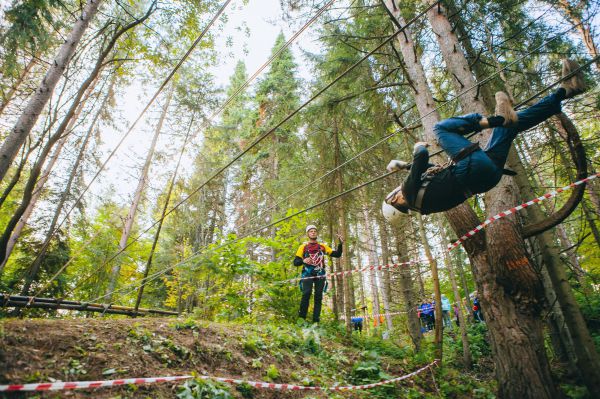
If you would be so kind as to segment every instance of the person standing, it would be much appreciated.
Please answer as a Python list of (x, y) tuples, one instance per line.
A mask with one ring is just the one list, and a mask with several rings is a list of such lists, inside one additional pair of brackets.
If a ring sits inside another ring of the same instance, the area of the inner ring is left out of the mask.
[(450, 315), (451, 306), (450, 302), (447, 297), (443, 294), (441, 297), (442, 310), (443, 322), (444, 327), (449, 328), (447, 329), (452, 330), (452, 323)]
[(343, 248), (343, 243), (340, 235), (338, 234), (339, 243), (335, 251), (327, 245), (317, 241), (318, 233), (316, 225), (307, 225), (306, 231), (309, 241), (301, 245), (296, 252), (295, 258), (293, 262), (294, 266), (303, 266), (302, 270), (300, 286), (302, 293), (302, 297), (299, 310), (299, 317), (306, 320), (311, 296), (314, 286), (314, 299), (313, 322), (318, 323), (320, 318), (322, 299), (326, 281), (325, 260), (325, 255), (332, 257), (338, 258), (342, 256)]

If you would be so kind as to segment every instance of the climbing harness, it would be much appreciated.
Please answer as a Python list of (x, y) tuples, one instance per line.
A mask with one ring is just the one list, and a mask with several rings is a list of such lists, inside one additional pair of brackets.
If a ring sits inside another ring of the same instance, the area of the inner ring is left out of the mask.
[[(324, 257), (325, 254), (322, 245), (316, 242), (309, 242), (304, 244), (303, 255), (303, 259), (310, 258), (312, 265), (304, 264), (302, 269), (301, 278), (305, 279), (310, 277), (320, 279), (320, 278), (325, 279), (326, 272), (324, 266), (325, 266)], [(299, 280), (299, 287), (302, 292), (303, 290), (303, 280)], [(326, 280), (323, 292), (327, 292), (328, 283)]]

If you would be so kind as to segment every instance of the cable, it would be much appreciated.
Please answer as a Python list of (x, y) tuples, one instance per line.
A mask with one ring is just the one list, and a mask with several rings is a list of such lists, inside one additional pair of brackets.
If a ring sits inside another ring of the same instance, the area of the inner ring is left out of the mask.
[(241, 151), (229, 161), (215, 172), (205, 181), (179, 202), (175, 205), (161, 218), (155, 221), (122, 249), (105, 262), (108, 263), (142, 237), (146, 233), (188, 200), (253, 148), (274, 132), (304, 108), (355, 68), (389, 42), (409, 26), (416, 21), (430, 9), (437, 5), (438, 0), (408, 22), (402, 29), (395, 32), (384, 41), (340, 74), (297, 108), (289, 114), (275, 126), (259, 136), (245, 149)]
[[(434, 109), (425, 115), (419, 118), (410, 124), (395, 132), (388, 134), (375, 143), (326, 173), (297, 190), (280, 201), (272, 205), (240, 226), (241, 227), (256, 219), (260, 214), (265, 213), (277, 207), (282, 203), (284, 203), (298, 194), (303, 192), (307, 189), (315, 186), (315, 184), (348, 164), (391, 138), (400, 132), (409, 130), (422, 122), (425, 118), (438, 111), (453, 101), (490, 80), (498, 74), (513, 65), (521, 61), (546, 44), (565, 34), (574, 28), (571, 28), (566, 31), (560, 33), (542, 44), (535, 49), (524, 55), (520, 58), (508, 64), (504, 67), (480, 82), (449, 99), (443, 102)], [(443, 151), (443, 149), (431, 155), (432, 156), (437, 155)], [(466, 137), (472, 137), (472, 134)]]
[[(208, 127), (209, 123), (225, 109), (242, 91), (246, 87), (269, 65), (287, 48), (311, 25), (315, 22), (317, 18), (323, 14), (328, 7), (337, 0), (330, 0), (308, 21), (304, 24), (302, 28), (298, 31), (282, 46), (249, 78), (226, 100), (224, 104), (207, 119), (199, 129), (200, 130)], [(113, 260), (141, 238), (146, 233), (155, 226), (160, 223), (179, 206), (186, 201), (204, 186), (201, 186), (174, 207), (163, 214), (161, 218), (157, 220), (151, 225), (140, 233), (137, 237), (129, 241), (125, 247), (121, 249), (107, 260), (96, 270), (101, 270), (104, 266)], [(90, 275), (86, 280), (92, 277), (94, 275)]]
[[(240, 241), (250, 235), (268, 228), (325, 204), (368, 185), (392, 175), (397, 171), (393, 171), (379, 176), (366, 182), (360, 184), (352, 188), (321, 201), (311, 206), (258, 228), (240, 237), (222, 244), (209, 251), (215, 251), (224, 247)], [(553, 83), (545, 87), (534, 95), (516, 105), (515, 108), (519, 108), (551, 88), (571, 77), (597, 60), (600, 56), (597, 56), (584, 64), (570, 74), (562, 77)], [(189, 261), (194, 259), (202, 253), (208, 246), (204, 246), (187, 258), (148, 277), (149, 281), (153, 280), (173, 269)], [(473, 88), (469, 88), (459, 95), (464, 95)], [(105, 295), (92, 300), (95, 302), (105, 297)], [(123, 287), (123, 290), (136, 285), (132, 283), (129, 286)], [(432, 156), (441, 153), (443, 149), (431, 155)]]
[[(211, 20), (192, 44), (177, 64), (168, 75), (136, 119), (119, 141), (116, 146), (102, 164), (99, 169), (77, 198), (74, 204), (67, 212), (62, 220), (57, 226), (51, 236), (55, 236), (71, 213), (77, 206), (83, 197), (117, 151), (159, 95), (200, 42), (208, 31), (224, 11), (227, 6), (232, 0), (226, 0)], [(43, 248), (32, 263), (36, 262), (43, 252)]]

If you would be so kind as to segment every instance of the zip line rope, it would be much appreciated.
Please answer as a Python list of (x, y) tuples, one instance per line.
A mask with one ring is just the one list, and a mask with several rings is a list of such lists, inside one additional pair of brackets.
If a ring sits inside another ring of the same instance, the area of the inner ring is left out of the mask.
[(416, 21), (437, 4), (439, 0), (429, 6), (423, 11), (408, 22), (403, 29), (397, 31), (351, 66), (335, 78), (328, 84), (307, 100), (299, 107), (290, 113), (277, 124), (254, 140), (247, 148), (241, 151), (228, 162), (211, 175), (208, 179), (195, 189), (188, 195), (175, 205), (165, 214), (163, 218), (156, 220), (146, 229), (121, 250), (110, 258), (107, 263), (112, 260), (127, 248), (142, 237), (148, 231), (158, 224), (159, 222), (170, 214), (223, 172), (267, 137), (273, 133), (280, 127), (298, 113), (309, 104), (367, 59), (373, 54), (383, 47), (404, 30)]
[[(96, 173), (77, 198), (74, 204), (67, 212), (62, 220), (51, 234), (52, 237), (57, 234), (61, 227), (89, 189), (126, 139), (154, 102), (158, 97), (162, 91), (177, 72), (181, 66), (187, 59), (219, 17), (221, 16), (225, 9), (232, 0), (226, 0), (221, 6), (217, 12), (210, 21), (169, 74), (167, 76), (150, 100), (140, 113), (133, 123), (127, 130), (115, 147), (101, 165)], [(42, 248), (32, 263), (35, 263), (42, 254), (45, 248)], [(48, 247), (50, 239), (45, 247)]]
[[(317, 18), (323, 14), (336, 0), (331, 0), (318, 10), (317, 14), (304, 24), (302, 28), (298, 31), (282, 46), (249, 78), (226, 100), (224, 104), (207, 119), (199, 129), (200, 130), (207, 128), (212, 120), (228, 107), (241, 92), (245, 88), (255, 79), (259, 76), (261, 72), (277, 58), (280, 56), (283, 51), (287, 48), (311, 25), (315, 22)], [(125, 247), (121, 249), (107, 260), (104, 262), (104, 266), (113, 260), (136, 242), (143, 237), (143, 235), (153, 228), (177, 208), (181, 203), (180, 203), (168, 211), (159, 219), (143, 231), (136, 237), (128, 242)], [(191, 194), (181, 202), (186, 201), (200, 189), (198, 189)], [(80, 197), (76, 202), (76, 204), (80, 199)]]
[[(287, 48), (291, 45), (293, 41), (315, 21), (335, 0), (332, 0), (320, 9), (319, 9), (316, 15), (312, 18), (297, 32), (267, 61), (243, 84), (226, 100), (225, 104), (221, 107), (209, 117), (208, 122), (209, 122), (227, 107), (243, 89), (247, 86), (275, 59)], [(157, 220), (151, 225), (143, 231), (136, 237), (128, 242), (125, 247), (121, 249), (107, 260), (104, 263), (97, 271), (113, 260), (141, 238), (146, 233), (155, 226), (160, 223), (182, 203), (186, 201), (199, 190), (196, 190), (172, 209), (163, 214), (161, 218)], [(205, 123), (200, 129), (207, 127), (209, 123)], [(93, 276), (89, 275), (84, 281), (86, 281)]]
[[(225, 243), (211, 249), (211, 252), (240, 241), (248, 236), (256, 233), (299, 215), (350, 193), (377, 181), (381, 180), (397, 172), (389, 172), (330, 197), (311, 206), (258, 228), (237, 239)], [(553, 83), (545, 87), (529, 98), (516, 104), (515, 109), (527, 103), (533, 99), (539, 96), (551, 88), (557, 85), (564, 80), (569, 78), (596, 61), (600, 56), (597, 56), (579, 67), (570, 74), (560, 78)], [(187, 258), (172, 266), (167, 267), (165, 270), (158, 272), (147, 281), (152, 281), (176, 267), (180, 266), (188, 261), (196, 258), (208, 246), (205, 246)], [(473, 86), (453, 98), (453, 100), (473, 89)], [(441, 153), (444, 150), (440, 150), (431, 156)], [(95, 302), (104, 297), (100, 297), (93, 300)], [(555, 40), (556, 36), (549, 40)], [(127, 285), (124, 289), (128, 288)], [(447, 103), (452, 100), (448, 100)]]
[[(288, 200), (310, 188), (315, 186), (315, 183), (319, 182), (336, 171), (344, 167), (351, 162), (372, 150), (402, 131), (406, 131), (417, 126), (426, 118), (446, 106), (460, 97), (486, 83), (500, 73), (517, 63), (521, 61), (550, 42), (563, 35), (576, 27), (573, 27), (556, 35), (533, 50), (502, 68), (475, 85), (470, 87), (453, 97), (443, 102), (425, 115), (417, 119), (409, 125), (387, 135), (383, 137), (375, 143), (339, 165), (297, 190), (280, 201), (270, 206), (259, 214), (265, 213), (276, 208), (283, 203), (287, 202)], [(242, 224), (241, 227), (258, 218), (258, 214), (250, 220)], [(430, 155), (433, 156), (440, 154), (444, 150), (440, 150)], [(468, 139), (479, 132), (474, 133), (466, 136)]]
[[(184, 140), (184, 144), (181, 149), (176, 167), (172, 177), (168, 191), (167, 199), (166, 197), (165, 202), (165, 208), (169, 201), (171, 192), (175, 182), (183, 155), (184, 154), (186, 145), (189, 139), (192, 126), (194, 122), (195, 114), (193, 114), (190, 121)], [(34, 296), (37, 297), (46, 289), (47, 289), (52, 282), (63, 272), (70, 263), (74, 256), (72, 256), (52, 277), (43, 287), (38, 290)], [(79, 287), (84, 282), (89, 280), (94, 275), (91, 275), (86, 278), (78, 283), (71, 291)], [(103, 268), (108, 262), (104, 262), (104, 264), (99, 268)]]
[[(237, 242), (249, 236), (306, 212), (332, 201), (389, 176), (390, 176), (398, 171), (389, 172), (337, 194), (299, 211), (258, 228), (240, 237), (222, 244), (209, 250), (212, 252)], [(597, 56), (584, 64), (570, 74), (560, 78), (553, 83), (546, 86), (528, 99), (516, 104), (515, 109), (527, 103), (563, 81), (573, 76), (581, 70), (597, 60), (600, 56)], [(171, 270), (196, 258), (209, 246), (204, 246), (194, 253), (185, 259), (156, 273), (152, 276), (149, 276), (147, 281), (152, 281)], [(128, 287), (137, 286), (142, 282), (136, 282), (122, 288), (119, 292), (124, 292)], [(107, 296), (101, 296), (92, 300), (95, 302)], [(441, 153), (443, 149), (431, 155), (432, 156)], [(462, 92), (460, 95), (464, 95), (471, 88)], [(555, 40), (556, 36), (549, 40)], [(457, 95), (454, 99), (458, 98)]]

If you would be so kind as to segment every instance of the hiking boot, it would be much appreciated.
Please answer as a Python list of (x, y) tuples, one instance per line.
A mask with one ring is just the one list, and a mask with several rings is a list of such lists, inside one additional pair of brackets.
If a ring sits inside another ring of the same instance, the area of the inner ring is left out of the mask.
[(503, 127), (512, 127), (516, 126), (518, 121), (518, 117), (507, 94), (500, 91), (495, 94), (496, 106), (495, 111), (495, 115), (500, 116), (504, 118)]
[(563, 78), (570, 75), (575, 71), (577, 72), (562, 82), (561, 87), (565, 89), (566, 93), (565, 98), (568, 99), (573, 97), (584, 92), (586, 89), (583, 73), (578, 63), (572, 60), (564, 59), (562, 65), (562, 76)]

